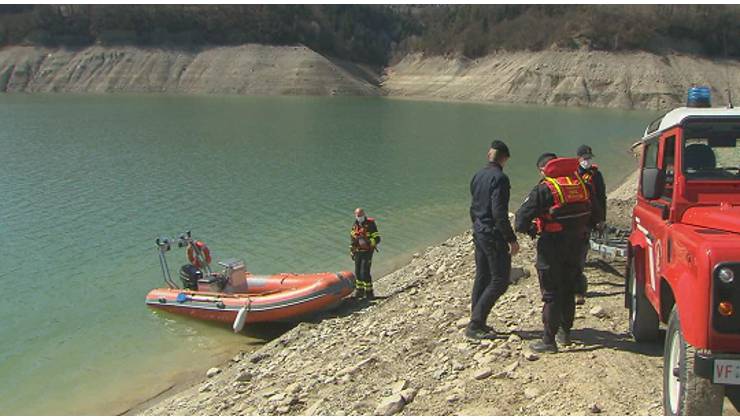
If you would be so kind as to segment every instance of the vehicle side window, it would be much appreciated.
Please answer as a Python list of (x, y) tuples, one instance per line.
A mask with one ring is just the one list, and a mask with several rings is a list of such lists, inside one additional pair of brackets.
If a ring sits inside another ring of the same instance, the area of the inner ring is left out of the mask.
[(646, 144), (644, 154), (644, 161), (643, 168), (657, 168), (658, 162), (658, 143), (656, 142)]
[(673, 191), (674, 172), (675, 152), (675, 136), (671, 136), (664, 140), (663, 155), (661, 168), (665, 170), (666, 178), (665, 186), (662, 198), (669, 201), (672, 199)]

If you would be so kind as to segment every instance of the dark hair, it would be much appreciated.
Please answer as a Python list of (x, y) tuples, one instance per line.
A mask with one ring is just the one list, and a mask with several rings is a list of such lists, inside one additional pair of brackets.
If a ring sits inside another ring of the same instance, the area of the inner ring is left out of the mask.
[(510, 157), (510, 153), (508, 147), (503, 141), (499, 140), (494, 140), (491, 144), (490, 148), (495, 150), (499, 152), (503, 155), (507, 157)]
[(544, 167), (549, 161), (554, 159), (557, 158), (557, 154), (550, 152), (546, 152), (541, 155), (537, 160), (537, 168), (540, 169), (544, 168)]

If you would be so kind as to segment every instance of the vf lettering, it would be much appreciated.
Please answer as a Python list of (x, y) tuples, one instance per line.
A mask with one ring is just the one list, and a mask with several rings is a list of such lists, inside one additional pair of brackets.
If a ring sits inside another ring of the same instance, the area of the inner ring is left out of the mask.
[(715, 367), (717, 371), (716, 373), (718, 378), (729, 378), (733, 376), (740, 379), (740, 369), (732, 369), (735, 367), (731, 365), (719, 365)]

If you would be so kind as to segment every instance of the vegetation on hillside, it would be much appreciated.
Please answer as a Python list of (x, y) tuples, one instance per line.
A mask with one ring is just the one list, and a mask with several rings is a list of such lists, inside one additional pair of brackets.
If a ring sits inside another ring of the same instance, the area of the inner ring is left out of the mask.
[(27, 6), (0, 6), (0, 44), (11, 45), (28, 43), (51, 46), (82, 46), (98, 43), (106, 45), (174, 46), (187, 47), (202, 45), (234, 45), (248, 43), (287, 45), (301, 43), (317, 51), (349, 60), (379, 64), (385, 63), (395, 41), (403, 37), (401, 16), (386, 7), (359, 5), (346, 6), (342, 5), (31, 5)]
[(418, 20), (424, 24), (420, 34), (405, 40), (405, 49), (422, 51), (432, 54), (461, 53), (471, 59), (500, 49), (511, 50), (539, 50), (551, 48), (574, 49), (581, 48), (610, 51), (641, 50), (659, 53), (672, 51), (711, 56), (725, 56), (740, 57), (740, 6), (734, 5), (536, 5), (470, 5), (420, 8)]
[(474, 58), (499, 50), (588, 49), (613, 51), (640, 50), (661, 53), (672, 51), (718, 57), (740, 57), (740, 5), (450, 5), (442, 6), (323, 5), (2, 5), (0, 9), (0, 45), (30, 44), (54, 46), (82, 46), (94, 44), (191, 47), (202, 45), (232, 45), (246, 43), (286, 45), (301, 43), (319, 52), (345, 59), (380, 65), (410, 52), (422, 52), (433, 55), (458, 54)]

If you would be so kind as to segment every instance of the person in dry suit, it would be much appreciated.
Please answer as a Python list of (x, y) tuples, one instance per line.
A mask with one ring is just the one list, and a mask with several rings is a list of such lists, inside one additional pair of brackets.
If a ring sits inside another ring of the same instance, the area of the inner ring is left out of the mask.
[(508, 288), (511, 269), (511, 257), (518, 252), (519, 246), (508, 217), (508, 209), (510, 193), (510, 179), (503, 173), (503, 168), (510, 156), (509, 149), (504, 142), (495, 139), (488, 150), (488, 164), (474, 175), (470, 183), (471, 201), (470, 211), (475, 249), (476, 272), (471, 298), (471, 318), (464, 334), (470, 339), (493, 339), (498, 335), (486, 322), (492, 308), (498, 299)]
[(354, 297), (360, 299), (374, 299), (374, 293), (371, 274), (372, 257), (378, 246), (381, 240), (375, 220), (366, 216), (365, 212), (362, 208), (358, 208), (354, 211), (355, 219), (350, 232), (350, 254), (355, 263), (355, 290)]
[(543, 338), (532, 343), (530, 347), (534, 352), (558, 352), (556, 340), (565, 345), (570, 344), (570, 331), (573, 325), (575, 310), (574, 289), (579, 278), (585, 236), (594, 212), (594, 204), (590, 189), (577, 173), (578, 160), (574, 158), (559, 158), (553, 153), (544, 153), (537, 161), (537, 166), (542, 176), (540, 181), (532, 190), (516, 213), (516, 231), (529, 234), (533, 237), (538, 236), (536, 265), (543, 302), (542, 317), (544, 328)]
[[(605, 226), (606, 212), (606, 188), (603, 176), (598, 167), (593, 161), (594, 154), (590, 146), (586, 145), (581, 145), (577, 150), (577, 154), (579, 163), (578, 170), (579, 175), (589, 186), (594, 195), (594, 199), (598, 202), (601, 212), (592, 219), (594, 223), (590, 223), (588, 232), (595, 231), (603, 232)], [(575, 294), (575, 299), (576, 305), (581, 305), (585, 303), (585, 297), (587, 290), (587, 279), (583, 271), (590, 246), (590, 235), (586, 235), (584, 250), (582, 261), (581, 275), (576, 285)]]

